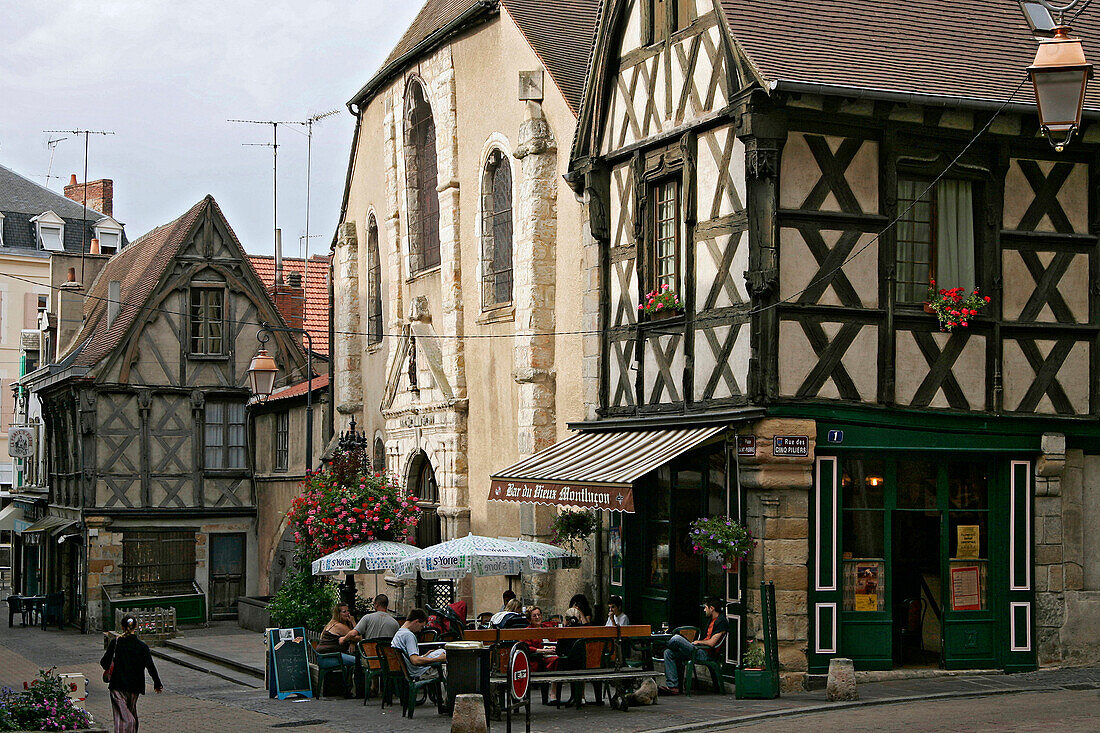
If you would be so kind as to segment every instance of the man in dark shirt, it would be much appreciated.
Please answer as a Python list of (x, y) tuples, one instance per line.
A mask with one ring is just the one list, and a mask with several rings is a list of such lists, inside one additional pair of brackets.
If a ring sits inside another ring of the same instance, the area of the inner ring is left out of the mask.
[(725, 640), (728, 629), (728, 623), (724, 614), (720, 611), (722, 604), (719, 599), (707, 599), (704, 605), (704, 613), (708, 621), (704, 638), (691, 642), (679, 634), (673, 636), (669, 642), (664, 653), (664, 661), (666, 685), (659, 687), (659, 693), (665, 695), (679, 695), (679, 663), (692, 659), (699, 661), (706, 661), (716, 654)]

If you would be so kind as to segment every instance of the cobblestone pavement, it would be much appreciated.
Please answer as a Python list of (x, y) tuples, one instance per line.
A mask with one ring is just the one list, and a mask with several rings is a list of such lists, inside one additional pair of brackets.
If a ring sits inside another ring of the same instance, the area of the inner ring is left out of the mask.
[[(902, 680), (860, 685), (860, 707), (844, 708), (826, 703), (823, 691), (785, 695), (778, 700), (752, 701), (710, 694), (660, 699), (660, 704), (623, 713), (594, 705), (565, 711), (533, 705), (531, 729), (540, 733), (624, 733), (640, 731), (713, 731), (732, 724), (760, 726), (761, 715), (811, 713), (832, 724), (848, 729), (847, 721), (881, 730), (892, 727), (896, 710), (922, 709), (922, 705), (942, 706), (946, 717), (955, 706), (965, 710), (974, 700), (960, 702), (942, 697), (1010, 691), (1025, 693), (1010, 698), (1015, 701), (1033, 691), (1055, 691), (1036, 700), (1060, 700), (1062, 695), (1095, 702), (1100, 683), (1100, 669), (1044, 670), (1020, 675), (975, 675)], [(399, 707), (380, 710), (376, 697), (364, 708), (362, 700), (333, 699), (288, 701), (271, 700), (266, 693), (159, 659), (157, 664), (166, 687), (165, 695), (145, 695), (139, 704), (143, 732), (201, 733), (294, 730), (309, 733), (347, 731), (444, 733), (449, 730), (450, 718), (437, 715), (431, 705), (417, 709), (415, 720), (402, 719)], [(0, 683), (22, 688), (22, 681), (31, 679), (39, 667), (57, 665), (60, 671), (83, 671), (91, 680), (88, 706), (99, 721), (110, 721), (109, 699), (97, 665), (103, 649), (100, 635), (81, 635), (74, 632), (17, 627), (10, 629), (0, 624)], [(261, 636), (224, 626), (187, 632), (187, 638), (209, 649), (242, 650), (252, 638), (262, 645)], [(769, 730), (787, 730), (774, 725), (807, 727), (805, 714), (795, 718), (769, 718)], [(994, 711), (1009, 697), (999, 695), (981, 700)], [(493, 723), (493, 730), (503, 730), (502, 723)], [(874, 703), (897, 701), (888, 707)], [(925, 731), (919, 723), (909, 727)], [(854, 710), (866, 711), (861, 719)]]

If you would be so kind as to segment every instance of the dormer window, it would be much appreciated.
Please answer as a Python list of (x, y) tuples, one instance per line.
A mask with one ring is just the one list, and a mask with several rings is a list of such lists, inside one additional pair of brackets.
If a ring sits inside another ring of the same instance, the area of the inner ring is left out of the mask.
[(122, 228), (120, 224), (111, 217), (105, 217), (97, 222), (95, 226), (95, 236), (99, 240), (100, 252), (107, 255), (112, 255), (118, 252), (121, 247), (122, 241)]
[(0, 214), (0, 246), (4, 246), (4, 221), (5, 217), (1, 212)]
[(64, 220), (51, 210), (30, 219), (36, 229), (36, 238), (38, 249), (52, 251), (64, 251)]

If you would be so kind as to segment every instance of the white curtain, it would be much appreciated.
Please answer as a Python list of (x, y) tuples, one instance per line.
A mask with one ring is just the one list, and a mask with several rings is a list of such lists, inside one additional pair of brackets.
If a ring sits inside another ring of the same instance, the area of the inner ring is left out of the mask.
[(936, 233), (937, 246), (936, 279), (938, 288), (947, 289), (962, 286), (967, 293), (973, 290), (975, 283), (975, 259), (973, 194), (971, 182), (946, 179), (938, 183), (935, 193), (937, 210)]

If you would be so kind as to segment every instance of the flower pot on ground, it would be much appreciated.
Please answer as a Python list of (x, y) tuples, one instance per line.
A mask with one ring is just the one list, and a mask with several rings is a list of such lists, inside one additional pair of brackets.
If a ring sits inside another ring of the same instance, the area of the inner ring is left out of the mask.
[(735, 672), (735, 698), (740, 699), (773, 699), (779, 697), (779, 689), (776, 683), (776, 675), (769, 669), (737, 668)]
[(52, 670), (40, 670), (37, 678), (26, 684), (23, 692), (5, 688), (0, 692), (0, 731), (34, 731), (83, 730), (93, 729), (94, 721), (88, 712), (75, 706), (70, 698), (62, 680)]

